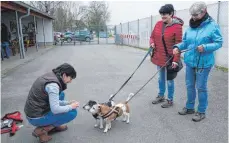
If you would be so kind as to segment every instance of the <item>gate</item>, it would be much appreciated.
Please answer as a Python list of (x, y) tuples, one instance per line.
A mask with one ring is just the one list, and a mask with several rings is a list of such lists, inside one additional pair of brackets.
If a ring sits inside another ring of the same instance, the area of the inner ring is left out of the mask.
[(55, 41), (55, 44), (58, 45), (58, 44), (63, 45), (80, 45), (97, 44), (115, 44), (115, 26), (109, 25), (105, 25), (107, 26), (89, 26), (89, 27), (82, 30), (76, 30), (73, 32), (65, 32), (62, 36), (59, 41)]

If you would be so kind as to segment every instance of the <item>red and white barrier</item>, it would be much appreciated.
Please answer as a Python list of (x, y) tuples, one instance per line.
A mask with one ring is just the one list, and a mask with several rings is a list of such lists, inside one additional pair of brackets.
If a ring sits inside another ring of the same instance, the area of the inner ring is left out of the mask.
[(137, 39), (137, 35), (133, 35), (125, 34), (120, 34), (121, 39), (122, 38), (133, 39)]
[(121, 39), (123, 40), (123, 44), (126, 45), (134, 46), (138, 46), (139, 37), (137, 35), (127, 34), (119, 34)]

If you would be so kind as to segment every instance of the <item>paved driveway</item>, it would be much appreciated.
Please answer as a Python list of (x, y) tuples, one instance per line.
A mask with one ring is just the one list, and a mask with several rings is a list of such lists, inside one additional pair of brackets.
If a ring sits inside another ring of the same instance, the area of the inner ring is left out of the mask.
[[(131, 117), (130, 124), (125, 124), (119, 119), (112, 123), (112, 128), (106, 135), (102, 130), (94, 128), (94, 120), (90, 114), (80, 108), (77, 117), (73, 122), (69, 123), (69, 129), (65, 132), (54, 134), (53, 139), (50, 143), (134, 143), (197, 143), (227, 143), (228, 119), (228, 74), (213, 69), (209, 81), (209, 104), (207, 118), (198, 124), (191, 121), (192, 115), (184, 116), (179, 116), (177, 112), (184, 106), (186, 98), (186, 94), (184, 78), (184, 70), (181, 71), (176, 79), (175, 86), (176, 86), (175, 95), (175, 103), (173, 107), (168, 109), (163, 109), (158, 105), (151, 105), (152, 99), (156, 97), (158, 91), (157, 86), (157, 78), (153, 79), (130, 103), (131, 111)], [(74, 99), (78, 100), (82, 105), (90, 99), (97, 100), (101, 102), (107, 101), (109, 95), (115, 92), (127, 78), (140, 62), (146, 52), (141, 50), (127, 47), (117, 47), (113, 45), (92, 45), (70, 46), (64, 45), (52, 50), (12, 72), (2, 80), (1, 95), (1, 107), (2, 117), (5, 113), (20, 110), (25, 118), (23, 108), (31, 85), (37, 77), (64, 62), (67, 62), (73, 65), (77, 71), (77, 79), (71, 83), (66, 91), (67, 99), (71, 100)], [(156, 72), (156, 68), (150, 63), (149, 59), (147, 59), (128, 85), (115, 98), (116, 102), (125, 100), (128, 94), (137, 90)], [(10, 138), (7, 134), (2, 135), (2, 142), (13, 143), (36, 143), (37, 141), (31, 134), (33, 127), (24, 119), (24, 126), (21, 130), (17, 132), (15, 136)]]

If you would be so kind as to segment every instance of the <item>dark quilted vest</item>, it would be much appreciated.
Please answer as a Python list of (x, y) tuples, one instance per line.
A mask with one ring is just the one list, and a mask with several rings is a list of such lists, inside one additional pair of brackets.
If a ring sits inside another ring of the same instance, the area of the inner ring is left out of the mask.
[(33, 84), (29, 92), (29, 93), (24, 109), (25, 114), (29, 117), (32, 118), (42, 117), (50, 111), (49, 98), (47, 93), (45, 90), (45, 86), (49, 83), (56, 83), (58, 84), (60, 88), (60, 92), (62, 91), (62, 87), (61, 84), (56, 76), (53, 72), (52, 72), (45, 74), (37, 79)]

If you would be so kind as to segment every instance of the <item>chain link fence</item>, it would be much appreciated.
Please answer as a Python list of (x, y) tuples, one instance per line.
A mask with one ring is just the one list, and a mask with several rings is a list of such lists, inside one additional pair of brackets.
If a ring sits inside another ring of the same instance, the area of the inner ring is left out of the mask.
[[(116, 25), (115, 28), (116, 33), (115, 36), (115, 43), (118, 44), (136, 47), (141, 48), (148, 48), (149, 46), (149, 40), (152, 30), (154, 27), (157, 21), (161, 20), (160, 14), (155, 16), (151, 16), (146, 18), (140, 19), (131, 22), (123, 23), (119, 24), (121, 25)], [(220, 2), (208, 5), (207, 6), (207, 10), (210, 16), (219, 24), (223, 37), (223, 47), (216, 51), (215, 53), (216, 65), (226, 67), (228, 67), (228, 26), (229, 28), (228, 21), (228, 12), (229, 14), (228, 7), (229, 3), (226, 1), (222, 2)], [(189, 27), (189, 22), (190, 16), (189, 9), (184, 9), (186, 10), (180, 10), (175, 12), (175, 15), (180, 18), (184, 21), (183, 32)]]

